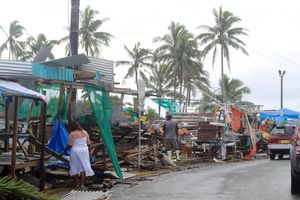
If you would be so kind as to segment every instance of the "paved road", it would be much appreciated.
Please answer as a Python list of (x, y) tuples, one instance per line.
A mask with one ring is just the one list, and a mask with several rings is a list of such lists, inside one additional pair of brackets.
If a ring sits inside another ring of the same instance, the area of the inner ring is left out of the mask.
[(290, 164), (288, 159), (271, 161), (267, 158), (262, 160), (248, 161), (227, 164), (210, 167), (204, 167), (191, 170), (172, 173), (151, 178), (153, 181), (143, 181), (134, 186), (124, 185), (118, 185), (114, 186), (113, 191), (112, 200), (122, 199), (123, 200), (143, 200), (147, 199), (158, 200), (175, 200), (177, 199), (184, 200), (198, 199), (205, 200), (281, 200), (300, 199), (300, 196), (291, 195), (290, 190)]

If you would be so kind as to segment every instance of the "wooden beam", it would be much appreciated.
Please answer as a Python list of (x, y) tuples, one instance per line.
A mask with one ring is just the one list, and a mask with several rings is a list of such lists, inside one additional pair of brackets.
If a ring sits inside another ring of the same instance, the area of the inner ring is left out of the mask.
[[(45, 147), (45, 138), (46, 120), (46, 112), (47, 106), (45, 102), (42, 102), (41, 108), (40, 123), (40, 134), (42, 134), (41, 141), (42, 147), (41, 145), (40, 169), (40, 181), (39, 185), (40, 191), (43, 191), (45, 186), (45, 167), (44, 163)], [(43, 95), (46, 95), (46, 91), (43, 91)]]
[(62, 121), (62, 114), (63, 98), (65, 90), (65, 85), (63, 82), (61, 85), (59, 97), (58, 104), (57, 116), (60, 124)]
[(67, 102), (68, 118), (68, 122), (67, 131), (70, 132), (70, 123), (72, 120), (72, 92), (73, 90), (72, 85), (69, 89), (68, 93)]
[(11, 168), (11, 175), (12, 177), (16, 177), (15, 171), (16, 163), (16, 146), (17, 140), (18, 122), (18, 110), (19, 98), (20, 97), (16, 96), (14, 98), (14, 116), (13, 125), (14, 123), (13, 130), (13, 136), (12, 147), (12, 151)]
[[(9, 108), (9, 101), (7, 96), (5, 99), (5, 132), (8, 133), (10, 132), (10, 123)], [(7, 140), (4, 140), (4, 151), (7, 152), (9, 151), (9, 139), (5, 139)]]
[[(53, 150), (46, 146), (45, 147), (45, 151), (63, 162), (68, 164), (69, 162), (68, 160), (61, 156)], [(38, 147), (41, 147), (42, 145), (34, 136), (30, 135), (29, 134), (28, 140), (29, 142)]]
[(17, 137), (17, 142), (18, 144), (25, 156), (28, 156), (28, 153), (27, 153), (19, 139)]

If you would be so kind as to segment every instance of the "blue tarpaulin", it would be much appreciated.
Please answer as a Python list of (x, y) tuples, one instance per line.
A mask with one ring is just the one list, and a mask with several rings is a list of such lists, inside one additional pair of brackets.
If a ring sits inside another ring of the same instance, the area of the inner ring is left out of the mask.
[(282, 109), (275, 111), (271, 111), (261, 112), (260, 115), (261, 119), (272, 118), (280, 117), (287, 118), (292, 118), (297, 119), (299, 115), (299, 112), (291, 110), (286, 108), (282, 108)]
[[(60, 153), (67, 145), (69, 137), (69, 135), (63, 123), (59, 123), (58, 119), (56, 118), (55, 117), (53, 132), (52, 130), (52, 135), (50, 141), (48, 145), (49, 148), (57, 152), (58, 153)], [(70, 151), (70, 150), (65, 153), (68, 155), (69, 155)]]
[(261, 120), (269, 119), (275, 121), (277, 125), (287, 124), (292, 123), (292, 124), (296, 123), (297, 120), (299, 115), (299, 112), (295, 111), (285, 108), (275, 111), (271, 111), (261, 112), (260, 115)]

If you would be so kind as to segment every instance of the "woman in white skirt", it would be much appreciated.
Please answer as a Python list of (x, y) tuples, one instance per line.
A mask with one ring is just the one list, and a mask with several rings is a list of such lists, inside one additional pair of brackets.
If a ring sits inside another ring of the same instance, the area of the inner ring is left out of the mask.
[(93, 169), (92, 171), (89, 156), (89, 147), (90, 141), (88, 133), (84, 130), (82, 128), (78, 122), (74, 121), (73, 120), (70, 124), (70, 134), (68, 144), (66, 148), (60, 153), (63, 154), (71, 148), (69, 167), (70, 165), (70, 169), (69, 173), (74, 179), (76, 188), (77, 187), (84, 187), (85, 179), (86, 176), (93, 176), (94, 174)]

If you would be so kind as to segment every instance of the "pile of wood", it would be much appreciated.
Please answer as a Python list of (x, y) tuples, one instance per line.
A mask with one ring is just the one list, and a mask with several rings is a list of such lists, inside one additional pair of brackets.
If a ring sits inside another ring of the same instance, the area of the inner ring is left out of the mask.
[(214, 126), (216, 125), (211, 125), (210, 122), (199, 122), (198, 136), (198, 140), (200, 141), (207, 140), (215, 140), (221, 136), (221, 132), (223, 128), (224, 127)]

